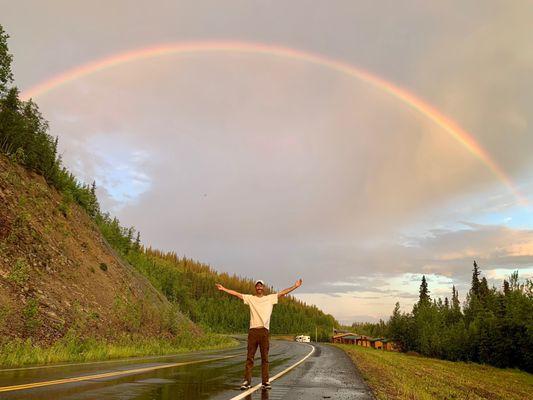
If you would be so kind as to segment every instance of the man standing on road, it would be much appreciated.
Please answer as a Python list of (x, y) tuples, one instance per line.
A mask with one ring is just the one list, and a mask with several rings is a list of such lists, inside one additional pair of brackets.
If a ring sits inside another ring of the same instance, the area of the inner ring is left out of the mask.
[(278, 303), (278, 299), (286, 295), (302, 285), (302, 279), (299, 279), (293, 286), (276, 293), (268, 295), (264, 295), (264, 283), (261, 279), (255, 282), (256, 295), (242, 294), (224, 287), (220, 284), (215, 284), (218, 289), (239, 298), (250, 307), (250, 328), (248, 333), (247, 352), (247, 356), (244, 381), (241, 386), (241, 390), (245, 390), (251, 388), (251, 375), (254, 362), (254, 356), (259, 345), (261, 356), (261, 361), (262, 389), (271, 389), (271, 385), (269, 381), (269, 363), (268, 359), (269, 347), (269, 326), (273, 305)]

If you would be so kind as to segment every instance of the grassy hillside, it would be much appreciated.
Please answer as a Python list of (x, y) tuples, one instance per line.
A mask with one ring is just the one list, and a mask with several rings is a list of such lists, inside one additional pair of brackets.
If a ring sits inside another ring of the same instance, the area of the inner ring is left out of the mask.
[[(178, 310), (141, 274), (121, 260), (106, 242), (93, 220), (74, 202), (65, 202), (65, 197), (47, 184), (43, 177), (20, 166), (0, 154), (0, 268), (0, 344), (2, 348), (0, 364), (46, 360), (97, 358), (86, 354), (73, 356), (72, 352), (81, 353), (95, 347), (102, 354), (102, 343), (111, 342), (117, 345), (121, 342), (127, 347), (137, 340), (139, 350), (122, 352), (116, 347), (116, 356), (144, 353), (141, 348), (149, 342), (150, 352), (159, 352), (163, 346), (173, 347), (168, 343), (155, 343), (154, 339), (172, 341), (176, 344), (187, 342), (189, 347), (195, 347), (189, 338), (201, 335), (201, 330)], [(56, 344), (55, 354), (27, 357), (24, 352), (39, 352), (30, 346), (37, 345), (44, 349)], [(94, 341), (83, 344), (80, 340), (89, 338)], [(209, 344), (218, 344), (209, 337)], [(19, 352), (17, 357), (8, 355)]]
[(378, 399), (391, 400), (469, 399), (473, 400), (480, 399), (523, 400), (530, 399), (533, 392), (533, 375), (528, 373), (513, 369), (499, 369), (491, 366), (471, 363), (447, 361), (401, 353), (390, 352), (350, 345), (338, 345), (353, 359), (364, 378), (373, 390)]
[(48, 186), (42, 177), (26, 170), (0, 155), (0, 258), (0, 335), (4, 338), (33, 338), (40, 342), (52, 342), (65, 335), (69, 329), (76, 329), (80, 334), (95, 333), (102, 337), (113, 337), (119, 332), (138, 333), (149, 336), (170, 334), (173, 325), (180, 324), (189, 329), (195, 329), (193, 324), (173, 309), (171, 304), (140, 274), (117, 258), (104, 240), (95, 224), (77, 204), (65, 204), (63, 195)]
[(138, 332), (148, 336), (168, 334), (173, 318), (179, 318), (179, 323), (192, 325), (186, 319), (173, 311), (170, 303), (144, 278), (119, 260), (107, 246), (96, 226), (82, 209), (75, 204), (64, 205), (62, 196), (49, 187), (40, 176), (30, 173), (0, 155), (0, 257), (0, 313), (2, 320), (0, 335), (5, 338), (33, 338), (40, 342), (52, 342), (64, 336), (69, 329), (76, 329), (80, 334), (95, 333), (103, 337), (111, 337), (121, 332), (133, 333)]

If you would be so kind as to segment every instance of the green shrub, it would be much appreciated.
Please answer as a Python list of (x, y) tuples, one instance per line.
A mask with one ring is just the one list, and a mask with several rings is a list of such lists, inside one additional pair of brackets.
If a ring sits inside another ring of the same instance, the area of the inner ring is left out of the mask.
[(24, 259), (18, 259), (13, 266), (7, 277), (7, 280), (17, 284), (22, 285), (26, 283), (29, 279), (29, 275), (30, 269), (28, 265)]
[(41, 324), (38, 313), (38, 301), (35, 299), (30, 299), (24, 308), (22, 313), (24, 318), (24, 328), (27, 333), (34, 333)]

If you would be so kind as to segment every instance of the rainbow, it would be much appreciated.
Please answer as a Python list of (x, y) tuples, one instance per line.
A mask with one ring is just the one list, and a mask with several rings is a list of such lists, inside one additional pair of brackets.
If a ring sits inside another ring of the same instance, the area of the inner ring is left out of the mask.
[(75, 80), (119, 65), (139, 60), (175, 54), (206, 53), (245, 53), (257, 55), (264, 55), (297, 60), (313, 64), (327, 68), (357, 79), (375, 87), (397, 99), (430, 120), (451, 136), (484, 164), (503, 182), (522, 204), (527, 204), (527, 200), (521, 195), (511, 180), (502, 169), (477, 142), (472, 136), (453, 121), (429, 104), (405, 89), (384, 79), (342, 61), (328, 58), (324, 56), (290, 48), (259, 43), (224, 41), (220, 42), (202, 41), (200, 42), (172, 43), (158, 45), (127, 51), (90, 62), (63, 72), (24, 91), (21, 95), (22, 99), (35, 98)]

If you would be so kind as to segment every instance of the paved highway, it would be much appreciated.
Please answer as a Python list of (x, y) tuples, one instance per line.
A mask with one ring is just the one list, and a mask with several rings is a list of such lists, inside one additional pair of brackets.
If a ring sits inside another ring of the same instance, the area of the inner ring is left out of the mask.
[[(161, 400), (202, 399), (229, 400), (236, 397), (248, 400), (280, 399), (295, 400), (335, 399), (344, 400), (373, 398), (348, 357), (340, 350), (331, 346), (322, 344), (310, 346), (306, 344), (275, 340), (271, 343), (271, 376), (281, 373), (305, 358), (301, 363), (285, 374), (274, 380), (272, 390), (267, 392), (259, 390), (252, 393), (243, 393), (238, 388), (242, 380), (245, 356), (244, 344), (231, 350), (190, 353), (184, 355), (56, 366), (4, 370), (0, 370), (0, 399), (78, 400), (111, 399)], [(254, 385), (260, 383), (259, 359), (254, 370)]]

